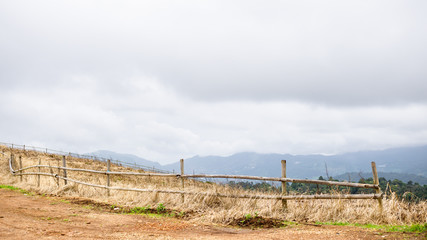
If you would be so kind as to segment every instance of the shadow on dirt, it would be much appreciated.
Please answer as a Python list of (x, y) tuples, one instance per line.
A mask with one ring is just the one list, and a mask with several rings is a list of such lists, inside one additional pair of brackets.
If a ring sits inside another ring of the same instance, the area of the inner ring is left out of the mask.
[(254, 216), (256, 217), (244, 217), (236, 219), (233, 220), (229, 225), (236, 226), (247, 228), (277, 228), (286, 226), (283, 222), (282, 220), (270, 218), (265, 218), (258, 216)]

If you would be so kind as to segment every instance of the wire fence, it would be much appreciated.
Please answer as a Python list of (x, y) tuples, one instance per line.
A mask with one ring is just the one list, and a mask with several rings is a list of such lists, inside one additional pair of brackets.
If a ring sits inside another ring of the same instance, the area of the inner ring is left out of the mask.
[(117, 159), (101, 157), (96, 155), (78, 154), (79, 153), (68, 152), (46, 148), (32, 146), (15, 144), (13, 143), (6, 143), (0, 142), (0, 144), (14, 149), (26, 150), (30, 150), (42, 153), (50, 154), (63, 155), (78, 158), (91, 160), (104, 162), (111, 161), (111, 163), (121, 166), (128, 167), (139, 170), (149, 171), (159, 173), (174, 173), (169, 171), (157, 168), (143, 165), (135, 163), (131, 163), (123, 161)]

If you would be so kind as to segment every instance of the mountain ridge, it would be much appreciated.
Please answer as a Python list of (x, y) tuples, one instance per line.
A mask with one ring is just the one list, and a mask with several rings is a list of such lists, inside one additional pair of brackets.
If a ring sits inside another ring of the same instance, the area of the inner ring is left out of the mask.
[[(192, 173), (219, 174), (242, 175), (249, 175), (271, 177), (280, 177), (281, 171), (281, 160), (287, 160), (287, 175), (289, 178), (316, 179), (320, 176), (330, 176), (334, 177), (349, 173), (361, 173), (371, 172), (371, 162), (375, 160), (380, 178), (382, 174), (410, 174), (404, 179), (419, 179), (415, 176), (427, 177), (427, 145), (423, 146), (405, 147), (377, 150), (362, 151), (332, 155), (313, 154), (299, 155), (272, 153), (241, 152), (226, 156), (201, 156), (197, 155), (191, 158), (185, 159), (185, 173)], [(93, 153), (91, 153), (101, 157), (113, 158), (133, 164), (134, 163), (138, 164), (176, 172), (180, 172), (180, 165), (179, 161), (172, 163), (163, 165), (131, 154), (121, 154), (105, 150), (101, 150)]]
[[(287, 176), (295, 178), (316, 178), (327, 175), (335, 176), (349, 172), (371, 172), (371, 161), (375, 161), (379, 172), (390, 172), (414, 174), (427, 177), (427, 146), (417, 146), (415, 147), (405, 147), (380, 150), (363, 151), (333, 155), (323, 155), (319, 154), (301, 155), (281, 154), (273, 153), (263, 154), (251, 152), (243, 152), (224, 157), (225, 156), (196, 156), (185, 160), (185, 169), (190, 172), (194, 171), (198, 173), (210, 173), (235, 174), (280, 177), (280, 160), (287, 160)], [(179, 170), (179, 162), (174, 163), (161, 166), (169, 170)], [(326, 168), (328, 172), (326, 175)]]
[(132, 154), (118, 153), (112, 151), (106, 150), (99, 150), (94, 152), (88, 153), (85, 155), (91, 155), (104, 158), (118, 160), (131, 164), (136, 164), (145, 166), (150, 167), (160, 168), (162, 167), (160, 163), (153, 161), (148, 160)]

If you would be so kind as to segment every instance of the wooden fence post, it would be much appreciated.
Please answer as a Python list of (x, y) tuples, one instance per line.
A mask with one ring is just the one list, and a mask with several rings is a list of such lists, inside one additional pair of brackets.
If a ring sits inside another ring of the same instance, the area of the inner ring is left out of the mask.
[[(286, 160), (281, 160), (281, 176), (282, 178), (286, 178)], [(282, 181), (282, 195), (287, 195), (287, 191), (286, 186), (287, 183), (284, 181)], [(287, 210), (287, 200), (283, 199), (282, 200), (282, 206), (283, 210)]]
[[(37, 180), (37, 186), (40, 187), (40, 174), (36, 176), (38, 177)], [(38, 165), (40, 166), (41, 164), (41, 160), (39, 157)], [(39, 166), (38, 168), (38, 172), (40, 173), (41, 172), (41, 168)]]
[[(22, 156), (19, 156), (19, 169), (22, 169), (23, 168), (22, 161)], [(22, 170), (19, 171), (21, 175), (20, 176), (20, 180), (22, 183), (23, 179)]]
[[(110, 174), (108, 172), (110, 172), (110, 170), (111, 162), (109, 158), (107, 161), (107, 188), (108, 187), (110, 187)], [(110, 189), (107, 189), (107, 195), (110, 196)]]
[[(67, 185), (67, 178), (66, 180), (67, 176), (67, 170), (65, 169), (63, 169), (63, 177), (65, 178), (64, 180), (64, 184)], [(66, 168), (66, 157), (64, 154), (62, 159), (63, 167)]]
[[(182, 177), (184, 174), (184, 159), (180, 159), (181, 176), (181, 186), (183, 192), (184, 190), (184, 178)], [(182, 196), (182, 203), (184, 203), (184, 194), (180, 195)]]
[[(371, 162), (372, 169), (373, 175), (373, 183), (379, 186), (379, 180), (377, 171), (375, 162)], [(382, 200), (382, 198), (378, 198), (379, 208), (379, 209), (382, 214), (383, 209)], [(381, 194), (381, 189), (378, 187), (376, 190), (377, 195), (378, 194)]]
[(14, 154), (12, 153), (11, 152), (10, 159), (10, 165), (13, 170), (14, 168), (14, 159), (13, 158)]

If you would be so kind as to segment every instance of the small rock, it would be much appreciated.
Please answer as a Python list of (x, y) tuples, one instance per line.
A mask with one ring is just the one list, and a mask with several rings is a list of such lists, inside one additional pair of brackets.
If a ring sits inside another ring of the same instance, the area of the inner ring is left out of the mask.
[(91, 224), (91, 222), (87, 222), (86, 224)]
[(4, 216), (0, 216), (0, 218), (4, 218)]

